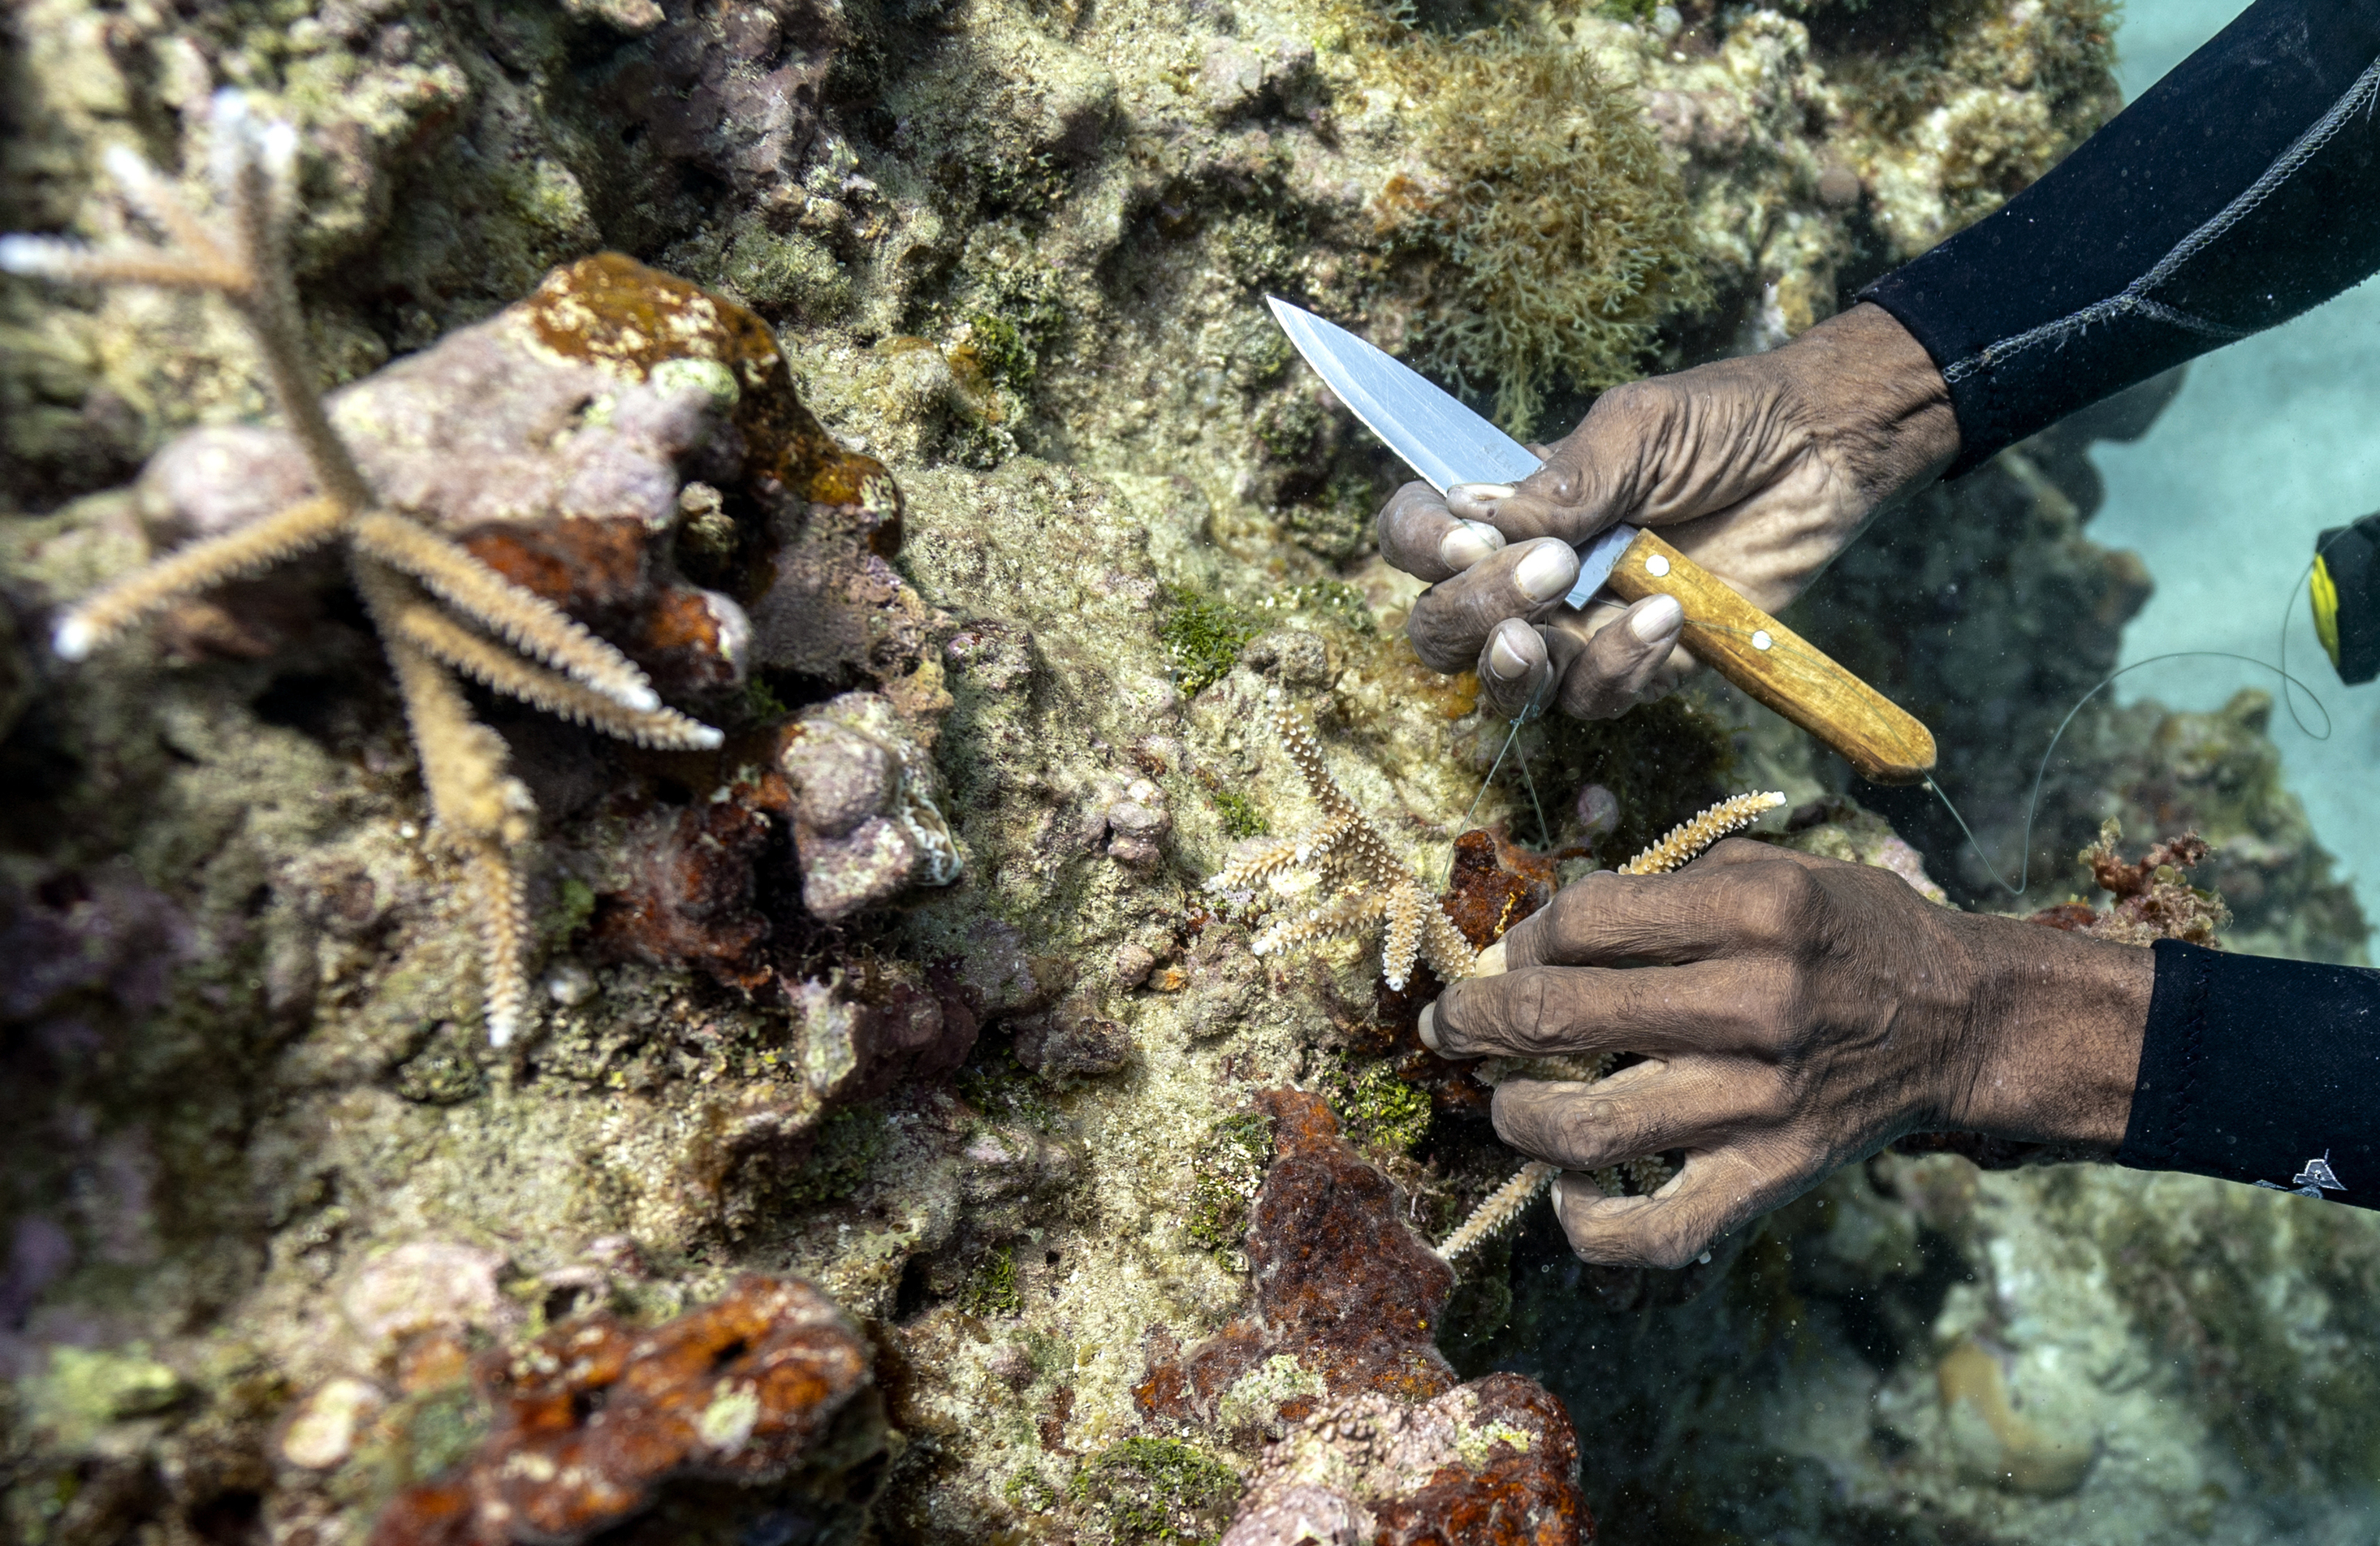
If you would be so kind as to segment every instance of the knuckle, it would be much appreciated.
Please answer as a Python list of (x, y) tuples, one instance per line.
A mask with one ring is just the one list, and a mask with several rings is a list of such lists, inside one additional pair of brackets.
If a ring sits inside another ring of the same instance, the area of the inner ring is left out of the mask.
[(1504, 1027), (1519, 1045), (1533, 1052), (1557, 1049), (1570, 1023), (1566, 993), (1562, 990), (1563, 975), (1559, 969), (1539, 967), (1508, 974), (1500, 980), (1508, 985), (1502, 996), (1508, 1001), (1504, 1016)]
[(1417, 601), (1408, 623), (1408, 637), (1416, 656), (1433, 670), (1451, 674), (1469, 669), (1477, 651), (1465, 637), (1459, 613), (1451, 602), (1431, 604), (1438, 592), (1436, 587)]
[(1799, 866), (1786, 861), (1748, 865), (1737, 887), (1737, 922), (1741, 931), (1751, 942), (1775, 949), (1794, 946), (1807, 934), (1824, 898), (1816, 880)]
[(1508, 970), (1544, 962), (1574, 946), (1606, 887), (1597, 883), (1605, 872), (1597, 872), (1558, 890), (1546, 907), (1506, 932)]
[(1633, 699), (1605, 676), (1597, 673), (1594, 661), (1583, 658), (1566, 676), (1560, 703), (1566, 716), (1584, 721), (1597, 721), (1617, 718), (1633, 705)]

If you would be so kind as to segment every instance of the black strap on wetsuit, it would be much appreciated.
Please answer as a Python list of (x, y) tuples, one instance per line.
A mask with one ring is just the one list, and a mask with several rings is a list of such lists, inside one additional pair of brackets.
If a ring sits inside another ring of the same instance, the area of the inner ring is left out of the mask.
[[(1861, 293), (1897, 317), (1929, 351), (1948, 383), (1963, 441), (1952, 477), (2079, 408), (2186, 359), (2293, 317), (2380, 270), (2380, 0), (2261, 0), (2054, 169), (2004, 207)], [(2380, 972), (2222, 954), (2171, 942), (2157, 944), (2155, 986), (2130, 1126), (2119, 1161), (2141, 1168), (2189, 1171), (2380, 1208)]]
[(1949, 384), (1963, 443), (1950, 477), (1971, 469), (2007, 445), (2159, 371), (2296, 316), (2380, 268), (2380, 0), (2260, 0), (2061, 163), (1999, 210), (1860, 293), (1896, 316), (1928, 350)]

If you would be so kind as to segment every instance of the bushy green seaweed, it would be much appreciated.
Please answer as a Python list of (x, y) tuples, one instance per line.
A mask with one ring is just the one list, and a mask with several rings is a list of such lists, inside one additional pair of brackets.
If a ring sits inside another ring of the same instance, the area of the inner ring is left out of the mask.
[(1160, 628), (1160, 638), (1173, 666), (1177, 687), (1185, 697), (1193, 697), (1231, 671), (1242, 649), (1257, 631), (1238, 610), (1220, 601), (1178, 587), (1168, 587), (1166, 593), (1167, 611)]
[(1361, 1145), (1398, 1154), (1408, 1153), (1428, 1133), (1433, 1107), (1427, 1092), (1399, 1077), (1391, 1064), (1378, 1061), (1354, 1075), (1330, 1098), (1332, 1108), (1346, 1134)]
[(1400, 51), (1414, 79), (1427, 82), (1421, 148), (1438, 186), (1402, 189), (1421, 239), (1454, 271), (1430, 288), (1432, 309), (1422, 318), (1417, 358), (1464, 391), (1482, 391), (1492, 382), (1497, 420), (1517, 434), (1534, 431), (1548, 392), (1560, 386), (1596, 390), (1635, 377), (1662, 318), (1710, 304), (1710, 283), (1693, 259), (1696, 242), (1682, 185), (1632, 91), (1605, 79), (1585, 55), (1552, 40), (1498, 30), (1448, 42), (1416, 37)]
[(1076, 1472), (1068, 1489), (1102, 1537), (1119, 1543), (1206, 1541), (1218, 1536), (1241, 1489), (1241, 1479), (1230, 1465), (1197, 1446), (1174, 1440), (1145, 1436), (1129, 1438), (1092, 1455)]

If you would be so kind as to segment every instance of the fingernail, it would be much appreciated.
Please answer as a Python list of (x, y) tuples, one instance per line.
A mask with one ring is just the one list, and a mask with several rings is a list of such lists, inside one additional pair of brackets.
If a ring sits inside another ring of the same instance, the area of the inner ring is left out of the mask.
[(1417, 1033), (1424, 1045), (1433, 1052), (1440, 1051), (1434, 1027), (1435, 1003), (1424, 1007), (1417, 1020)]
[(1446, 490), (1449, 499), (1461, 499), (1474, 503), (1488, 503), (1511, 497), (1516, 493), (1515, 485), (1480, 482), (1452, 484)]
[(1658, 642), (1677, 632), (1683, 621), (1682, 606), (1673, 596), (1659, 594), (1650, 599), (1632, 615), (1627, 622), (1631, 634), (1641, 642), (1650, 644)]
[(1506, 941), (1500, 939), (1478, 953), (1474, 964), (1472, 975), (1480, 977), (1504, 974), (1508, 970)]
[(1493, 527), (1478, 522), (1465, 521), (1441, 540), (1440, 559), (1451, 567), (1458, 570), (1466, 569), (1505, 546), (1504, 538)]
[(1492, 640), (1489, 651), (1489, 663), (1492, 673), (1501, 681), (1514, 681), (1524, 676), (1529, 669), (1529, 663), (1508, 640), (1504, 633), (1500, 631)]
[(1559, 598), (1568, 591), (1577, 578), (1579, 564), (1577, 554), (1567, 542), (1552, 540), (1540, 542), (1522, 560), (1514, 573), (1515, 583), (1532, 602), (1540, 603)]

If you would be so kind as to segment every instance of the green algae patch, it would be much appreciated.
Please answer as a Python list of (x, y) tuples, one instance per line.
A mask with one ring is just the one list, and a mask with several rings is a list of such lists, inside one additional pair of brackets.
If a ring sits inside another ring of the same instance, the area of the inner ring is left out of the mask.
[(883, 1115), (871, 1105), (837, 1111), (820, 1124), (810, 1156), (786, 1186), (783, 1200), (796, 1206), (818, 1206), (843, 1199), (856, 1189), (887, 1142)]
[(1433, 1110), (1427, 1092), (1400, 1077), (1390, 1064), (1379, 1061), (1351, 1077), (1342, 1090), (1330, 1097), (1330, 1105), (1343, 1130), (1360, 1145), (1395, 1154), (1407, 1154), (1427, 1135)]
[(1242, 1489), (1241, 1478), (1229, 1464), (1196, 1445), (1163, 1438), (1134, 1437), (1104, 1449), (1086, 1461), (1070, 1482), (1070, 1495), (1082, 1504), (1098, 1538), (1124, 1546), (1139, 1543), (1207, 1541), (1219, 1536)]
[(1224, 1117), (1211, 1126), (1193, 1160), (1191, 1195), (1185, 1233), (1195, 1245), (1211, 1252), (1235, 1251), (1246, 1228), (1249, 1209), (1272, 1154), (1272, 1121), (1262, 1113), (1245, 1112)]
[(1173, 586), (1166, 590), (1167, 611), (1160, 628), (1160, 638), (1173, 671), (1177, 686), (1184, 697), (1193, 697), (1228, 674), (1236, 663), (1241, 650), (1258, 631), (1238, 610), (1220, 601)]
[(1548, 393), (1560, 387), (1595, 391), (1635, 377), (1664, 318), (1711, 305), (1711, 285), (1693, 257), (1698, 244), (1681, 179), (1645, 118), (1638, 94), (1607, 79), (1583, 52), (1503, 31), (1443, 43), (1416, 37), (1393, 56), (1413, 81), (1427, 83), (1420, 151), (1429, 179), (1393, 178), (1383, 197), (1411, 210), (1413, 235), (1451, 271), (1427, 285), (1432, 308), (1421, 320), (1416, 361), (1469, 393), (1493, 386), (1495, 418), (1516, 434), (1534, 430)]
[(1003, 1247), (990, 1253), (960, 1296), (961, 1309), (978, 1317), (1013, 1316), (1022, 1312), (1023, 1303), (1013, 1247)]
[(1252, 799), (1243, 792), (1227, 788), (1218, 788), (1209, 792), (1220, 818), (1223, 832), (1228, 838), (1237, 840), (1268, 834), (1270, 830), (1269, 822)]

